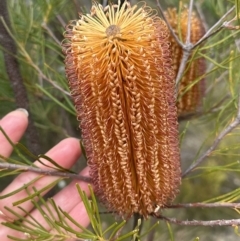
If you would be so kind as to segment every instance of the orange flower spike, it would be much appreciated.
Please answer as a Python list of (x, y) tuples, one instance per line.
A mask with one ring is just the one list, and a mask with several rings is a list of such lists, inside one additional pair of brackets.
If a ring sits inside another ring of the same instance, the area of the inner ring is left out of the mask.
[[(205, 63), (204, 58), (197, 58), (199, 59), (193, 60), (188, 70), (182, 78), (179, 87), (179, 98), (177, 102), (178, 112), (179, 116), (181, 116), (190, 113), (194, 113), (201, 104), (201, 102), (204, 92), (204, 81), (203, 79), (194, 84), (193, 83), (197, 78), (204, 74), (205, 70)], [(177, 35), (178, 35), (178, 26), (180, 22), (180, 28), (182, 40), (184, 43), (186, 40), (188, 24), (188, 9), (184, 9), (180, 14), (181, 14), (179, 19), (178, 14), (175, 8), (166, 10), (165, 15)], [(191, 41), (194, 45), (204, 34), (204, 29), (201, 21), (196, 15), (193, 11), (191, 18)], [(173, 63), (175, 73), (177, 74), (180, 64), (183, 52), (181, 48), (172, 36), (170, 36), (171, 47), (174, 58)], [(184, 93), (191, 84), (194, 85), (185, 93)]]
[(129, 217), (134, 213), (140, 213), (146, 217), (158, 207), (163, 207), (174, 199), (178, 191), (181, 180), (178, 140), (177, 110), (175, 104), (175, 85), (168, 39), (169, 37), (168, 30), (164, 22), (149, 8), (145, 6), (131, 6), (127, 1), (121, 5), (111, 5), (104, 8), (100, 4), (94, 3), (90, 14), (82, 15), (80, 20), (77, 20), (68, 26), (65, 35), (67, 40), (63, 47), (66, 57), (66, 71), (72, 95), (76, 106), (92, 180), (96, 195), (112, 210), (116, 211), (121, 215)]

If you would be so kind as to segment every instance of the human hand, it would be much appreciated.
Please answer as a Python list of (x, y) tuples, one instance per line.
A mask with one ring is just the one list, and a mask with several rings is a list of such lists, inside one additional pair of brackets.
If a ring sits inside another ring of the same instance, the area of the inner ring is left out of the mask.
[[(90, 223), (83, 203), (80, 198), (76, 188), (76, 183), (78, 183), (83, 191), (89, 194), (88, 184), (82, 181), (74, 180), (66, 187), (54, 196), (53, 199), (57, 206), (68, 213), (72, 218), (85, 227)], [(78, 140), (74, 138), (67, 138), (60, 142), (45, 154), (61, 166), (65, 168), (71, 168), (81, 155), (80, 145)], [(15, 206), (13, 206), (13, 203), (28, 196), (26, 190), (24, 190), (4, 199), (0, 200), (0, 241), (8, 241), (7, 235), (15, 236), (19, 238), (24, 238), (24, 234), (8, 228), (1, 223), (9, 220), (14, 221), (15, 216), (11, 213), (7, 211), (4, 207), (8, 207), (24, 217), (24, 212)], [(20, 140), (26, 129), (28, 124), (28, 115), (26, 111), (22, 109), (18, 109), (18, 110), (11, 112), (0, 120), (0, 125), (14, 143)], [(21, 187), (40, 175), (38, 174), (30, 172), (19, 174), (0, 194), (1, 196), (11, 192)], [(37, 209), (33, 209), (33, 205), (30, 200), (21, 204), (22, 208), (31, 213), (32, 216), (48, 230), (51, 232), (51, 229), (49, 225)], [(7, 157), (9, 157), (12, 151), (12, 147), (0, 131), (0, 155)], [(55, 181), (59, 177), (47, 176), (43, 176), (32, 185), (38, 190)], [(88, 176), (89, 169), (87, 167), (79, 174), (83, 176)], [(36, 160), (35, 165), (40, 168), (44, 166)], [(47, 162), (47, 159), (42, 161), (50, 166), (53, 164)], [(72, 224), (68, 224), (76, 230), (78, 228)], [(31, 188), (27, 189), (31, 191)]]

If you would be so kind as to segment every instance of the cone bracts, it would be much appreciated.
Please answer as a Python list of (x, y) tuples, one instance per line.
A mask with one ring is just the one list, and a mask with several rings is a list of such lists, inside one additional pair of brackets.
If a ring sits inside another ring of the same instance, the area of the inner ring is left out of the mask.
[(104, 8), (100, 4), (94, 3), (90, 14), (82, 15), (80, 19), (71, 23), (67, 28), (65, 35), (66, 39), (63, 48), (66, 55), (66, 71), (72, 95), (76, 106), (92, 180), (96, 194), (109, 208), (126, 217), (130, 217), (134, 213), (140, 213), (146, 217), (159, 207), (163, 207), (174, 199), (178, 191), (181, 179), (179, 155), (177, 113), (175, 98), (175, 83), (170, 51), (169, 36), (168, 30), (165, 24), (148, 6), (131, 6), (127, 1), (121, 5), (111, 5)]
[[(205, 63), (204, 58), (197, 58), (191, 62), (190, 66), (187, 66), (187, 70), (180, 82), (178, 95), (179, 97), (177, 103), (178, 111), (178, 115), (181, 116), (187, 114), (196, 112), (196, 111), (201, 105), (202, 98), (204, 93), (204, 79), (197, 81), (198, 78), (204, 74), (205, 70)], [(179, 17), (175, 8), (165, 11), (165, 15), (176, 34), (181, 36), (180, 38), (184, 43), (186, 40), (188, 25), (188, 10), (184, 8)], [(204, 33), (204, 29), (201, 21), (196, 15), (193, 11), (191, 18), (191, 43), (195, 43), (202, 37)], [(172, 36), (170, 36), (171, 48), (173, 55), (173, 63), (175, 74), (177, 74), (180, 65), (183, 52), (181, 48), (176, 41)]]

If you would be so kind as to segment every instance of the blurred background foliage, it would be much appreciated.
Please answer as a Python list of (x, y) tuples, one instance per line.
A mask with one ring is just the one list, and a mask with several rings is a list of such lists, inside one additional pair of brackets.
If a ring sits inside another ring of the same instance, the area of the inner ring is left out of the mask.
[[(38, 131), (40, 151), (43, 153), (64, 138), (70, 136), (80, 137), (80, 133), (74, 107), (71, 101), (64, 68), (64, 58), (61, 48), (61, 43), (65, 26), (70, 20), (77, 19), (79, 13), (88, 11), (92, 2), (81, 0), (27, 0), (23, 1), (7, 0), (11, 24), (9, 30), (17, 48), (17, 56), (22, 78), (26, 87), (30, 105), (30, 114)], [(240, 86), (240, 37), (239, 30), (232, 30), (224, 29), (209, 39), (199, 48), (197, 57), (202, 56), (206, 59), (207, 70), (205, 77), (205, 93), (201, 110), (195, 115), (180, 122), (181, 150), (181, 159), (183, 171), (210, 147), (219, 132), (229, 125), (236, 115), (238, 97)], [(174, 203), (183, 203), (204, 202), (208, 201), (239, 202), (240, 198), (240, 192), (238, 188), (240, 184), (240, 128), (236, 129), (225, 137), (215, 151), (193, 172), (183, 179), (180, 193)], [(230, 240), (235, 240), (239, 238), (232, 227), (182, 227), (161, 222), (154, 234), (154, 240), (198, 240), (195, 238), (200, 236), (200, 240)], [(180, 209), (164, 210), (163, 215), (185, 220), (199, 219), (200, 220), (231, 219), (239, 217), (239, 211), (221, 208), (209, 209)], [(236, 1), (216, 0), (196, 0), (194, 8), (201, 17), (205, 27), (209, 28), (234, 5)], [(8, 75), (5, 70), (5, 65), (3, 54), (5, 50), (1, 48), (0, 55), (0, 117), (16, 108), (15, 97), (12, 90)], [(161, 1), (163, 8), (172, 7), (178, 7), (180, 2), (176, 0)], [(113, 215), (102, 215), (103, 226), (107, 226), (116, 219)], [(147, 229), (157, 221), (150, 219), (144, 223), (143, 231)], [(156, 0), (147, 0), (146, 3), (157, 10)], [(81, 160), (78, 169), (86, 165), (86, 161)], [(9, 180), (1, 179), (1, 189)], [(234, 194), (214, 199), (235, 190)], [(131, 230), (132, 225), (126, 225), (126, 230)], [(188, 0), (180, 3), (187, 6)], [(132, 1), (133, 5), (139, 1)], [(231, 15), (228, 20), (235, 16)]]

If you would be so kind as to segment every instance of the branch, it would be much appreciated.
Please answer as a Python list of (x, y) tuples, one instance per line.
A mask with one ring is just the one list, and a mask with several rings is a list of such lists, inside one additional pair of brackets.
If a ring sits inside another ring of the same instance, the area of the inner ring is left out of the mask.
[(190, 221), (186, 220), (187, 221), (178, 220), (174, 218), (170, 218), (162, 216), (159, 216), (156, 218), (164, 220), (171, 223), (183, 226), (240, 226), (240, 219), (222, 220), (213, 220), (209, 221), (195, 220)]
[(205, 160), (205, 158), (209, 156), (216, 148), (223, 138), (240, 124), (240, 96), (239, 94), (238, 101), (238, 109), (236, 118), (219, 134), (215, 140), (210, 148), (201, 156), (183, 173), (182, 177), (184, 177), (190, 172), (194, 169), (201, 163)]
[(227, 94), (226, 96), (222, 96), (224, 97), (209, 109), (205, 111), (197, 111), (194, 113), (189, 113), (178, 117), (178, 120), (179, 122), (184, 120), (184, 121), (188, 120), (195, 119), (204, 115), (206, 116), (206, 115), (218, 112), (223, 108), (221, 108), (222, 102), (223, 104), (225, 100), (229, 98), (230, 95)]
[(191, 42), (191, 22), (193, 7), (193, 0), (190, 0), (190, 4), (189, 8), (188, 17), (187, 30), (186, 41), (184, 45), (183, 43), (182, 49), (183, 53), (180, 66), (178, 70), (178, 72), (176, 78), (177, 94), (178, 92), (179, 84), (182, 77), (186, 68), (187, 63), (190, 56), (190, 54), (193, 48), (193, 44)]
[(21, 165), (8, 163), (6, 162), (0, 162), (0, 169), (15, 170), (21, 171), (24, 172), (32, 172), (42, 174), (48, 176), (57, 176), (61, 177), (74, 179), (79, 180), (86, 182), (91, 183), (92, 181), (90, 177), (82, 176), (77, 174), (71, 173), (63, 172), (52, 170), (44, 170), (36, 167)]
[[(228, 22), (224, 22), (220, 27), (216, 29), (217, 26), (220, 25), (221, 22), (229, 15), (235, 10), (235, 6), (234, 6), (226, 13), (212, 26), (198, 42), (193, 45), (193, 48), (195, 48), (210, 37), (211, 36), (215, 34), (224, 28), (225, 26)], [(231, 22), (230, 20), (229, 22)], [(215, 32), (214, 30), (215, 28)]]
[[(181, 42), (177, 35), (175, 33), (173, 29), (168, 21), (165, 16), (164, 13), (163, 9), (159, 1), (160, 0), (156, 0), (157, 6), (158, 7), (163, 19), (166, 23), (172, 35), (183, 51), (183, 55), (182, 57), (180, 66), (177, 75), (176, 80), (177, 90), (182, 77), (190, 55), (191, 51), (198, 46), (203, 42), (209, 38), (211, 36), (215, 34), (224, 28), (231, 28), (230, 23), (234, 20), (231, 20), (228, 22), (221, 23), (223, 22), (224, 19), (234, 11), (235, 7), (235, 5), (217, 21), (205, 34), (199, 41), (194, 44), (191, 43), (191, 18), (193, 6), (193, 0), (190, 1), (188, 17), (188, 21), (187, 25), (188, 25), (187, 31), (186, 42), (185, 44)], [(221, 24), (222, 23), (222, 25), (218, 28), (216, 29), (216, 27)]]
[(181, 204), (181, 203), (179, 204), (171, 205), (164, 208), (169, 209), (186, 208), (230, 208), (235, 209), (240, 208), (240, 203), (189, 203)]
[(177, 91), (181, 79), (185, 70), (187, 64), (188, 58), (189, 60), (190, 53), (193, 48), (193, 44), (191, 42), (191, 18), (193, 6), (193, 0), (190, 1), (190, 4), (188, 16), (188, 21), (187, 26), (188, 24), (187, 31), (186, 42), (185, 44), (181, 42), (177, 35), (176, 36), (175, 32), (166, 18), (164, 14), (164, 12), (159, 1), (160, 0), (156, 0), (158, 8), (159, 8), (160, 12), (170, 31), (172, 35), (176, 41), (181, 47), (183, 51), (183, 53), (180, 66), (176, 77), (176, 81)]
[(63, 19), (61, 15), (58, 15), (56, 16), (58, 20), (59, 21), (63, 28), (65, 28), (65, 27), (67, 24)]
[[(19, 49), (19, 50), (25, 59), (25, 61), (37, 71), (39, 75), (53, 86), (67, 96), (70, 96), (70, 93), (62, 88), (54, 81), (46, 76), (36, 64), (35, 64), (30, 56), (21, 43), (15, 41)], [(3, 18), (3, 17), (0, 16), (0, 20), (1, 20), (3, 24), (6, 29), (6, 30), (11, 38), (14, 39), (14, 37), (10, 31), (6, 23)]]
[[(158, 219), (167, 221), (168, 222), (178, 225), (183, 226), (222, 226), (240, 226), (240, 219), (236, 219), (224, 220), (226, 219), (214, 220), (207, 221), (199, 220), (190, 220), (192, 221), (186, 220), (179, 220), (174, 218), (170, 218), (160, 215), (158, 215), (154, 213), (152, 216)], [(116, 213), (112, 211), (108, 211), (106, 212), (99, 212), (102, 214), (111, 214)]]
[[(9, 33), (8, 29), (10, 28), (10, 23), (6, 0), (2, 0), (0, 3), (0, 44), (3, 48), (4, 61), (7, 74), (8, 75), (10, 84), (14, 93), (15, 103), (18, 108), (25, 108), (30, 114), (30, 104), (28, 99), (27, 90), (24, 84), (24, 82), (20, 71), (19, 64), (17, 60), (17, 50), (16, 45), (13, 38)], [(32, 118), (31, 113), (29, 118), (29, 124), (26, 133), (26, 137), (28, 145), (31, 151), (35, 154), (41, 152), (40, 149), (38, 134)]]
[[(190, 0), (189, 10), (188, 15), (187, 32), (186, 43), (185, 42), (186, 46), (185, 47), (189, 45), (191, 45), (191, 21), (193, 6), (193, 0)], [(190, 47), (191, 49), (191, 46)]]
[(184, 50), (183, 49), (183, 53), (180, 66), (178, 70), (177, 76), (176, 78), (177, 94), (178, 92), (179, 84), (182, 77), (184, 73), (190, 54), (190, 51)]
[(41, 26), (43, 26), (41, 27), (47, 31), (47, 32), (58, 45), (61, 45), (61, 41), (59, 41), (57, 37), (56, 37), (52, 31), (48, 26), (46, 22), (43, 22)]
[(167, 25), (172, 35), (176, 41), (182, 48), (183, 50), (185, 47), (185, 45), (183, 44), (175, 33), (175, 32), (170, 24), (166, 18), (164, 14), (164, 12), (160, 3), (159, 0), (156, 0), (157, 6), (158, 7), (163, 19)]
[(54, 87), (64, 94), (64, 95), (69, 96), (70, 96), (70, 93), (69, 92), (65, 90), (61, 87), (53, 80), (52, 79), (47, 77), (41, 70), (32, 60), (27, 53), (28, 52), (24, 52), (28, 55), (26, 56), (25, 56), (29, 62), (29, 63), (38, 73), (40, 77), (44, 79)]
[(195, 5), (194, 3), (197, 12), (202, 22), (204, 28), (204, 32), (206, 32), (209, 28), (209, 27), (206, 20), (205, 16), (203, 12), (203, 10), (199, 2), (195, 2)]

